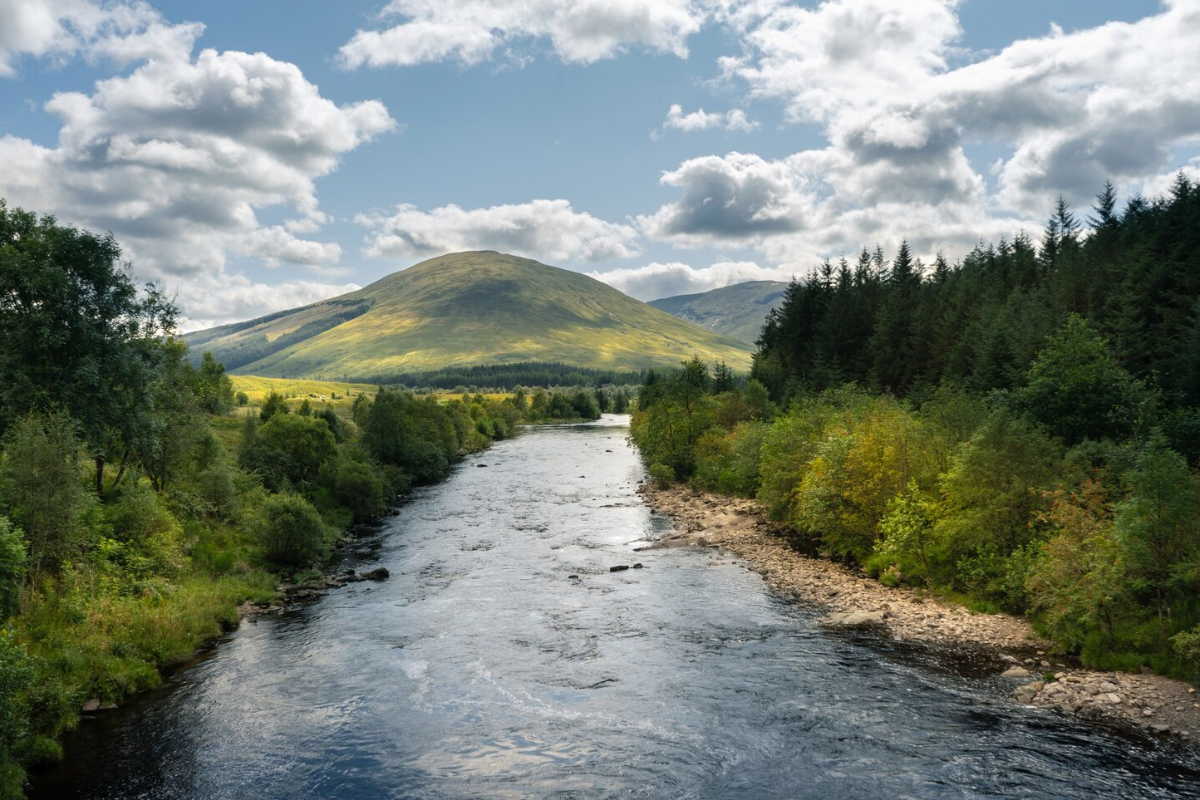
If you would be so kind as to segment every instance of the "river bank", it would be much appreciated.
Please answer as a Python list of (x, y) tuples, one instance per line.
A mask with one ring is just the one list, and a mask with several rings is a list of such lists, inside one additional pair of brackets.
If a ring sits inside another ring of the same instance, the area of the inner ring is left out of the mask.
[(703, 493), (681, 485), (662, 490), (647, 482), (638, 490), (652, 510), (669, 515), (677, 529), (647, 549), (696, 546), (712, 548), (720, 555), (709, 564), (715, 567), (733, 563), (726, 553), (744, 561), (748, 568), (760, 574), (773, 591), (828, 610), (824, 623), (830, 626), (878, 626), (897, 639), (948, 645), (980, 646), (995, 651), (997, 672), (1014, 683), (1013, 701), (1073, 716), (1128, 723), (1153, 733), (1200, 740), (1200, 695), (1188, 684), (1156, 675), (1111, 673), (1076, 668), (1054, 653), (1052, 643), (1038, 636), (1026, 620), (1003, 614), (981, 614), (904, 587), (891, 588), (833, 561), (802, 555), (789, 544), (785, 529), (766, 519), (756, 501)]

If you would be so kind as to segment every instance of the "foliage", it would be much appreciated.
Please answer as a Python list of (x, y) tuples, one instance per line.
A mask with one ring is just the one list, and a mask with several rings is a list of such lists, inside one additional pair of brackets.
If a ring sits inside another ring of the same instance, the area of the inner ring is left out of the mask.
[(658, 489), (664, 489), (668, 488), (674, 483), (676, 478), (675, 471), (668, 465), (661, 463), (655, 463), (649, 467), (648, 472)]
[(1179, 454), (1169, 449), (1162, 437), (1155, 437), (1138, 458), (1136, 469), (1126, 478), (1130, 495), (1116, 506), (1114, 519), (1115, 533), (1124, 550), (1129, 590), (1150, 596), (1160, 626), (1165, 626), (1170, 615), (1172, 596), (1196, 597), (1200, 587), (1200, 483)]
[(0, 516), (0, 623), (7, 619), (16, 609), (20, 589), (26, 575), (26, 547), (23, 532), (6, 517)]
[(271, 391), (264, 400), (260, 409), (259, 418), (264, 423), (270, 421), (275, 415), (285, 415), (291, 413), (284, 397), (275, 391)]
[(335, 493), (339, 501), (351, 511), (356, 522), (361, 522), (373, 519), (381, 514), (387, 508), (384, 498), (384, 486), (382, 478), (366, 463), (350, 459), (344, 459), (339, 466), (335, 486)]
[(11, 797), (21, 797), (20, 788), (24, 781), (24, 772), (21, 768), (18, 749), (28, 736), (28, 697), (36, 679), (34, 664), (11, 630), (5, 628), (0, 631), (0, 796)]
[(264, 447), (268, 448), (283, 474), (295, 487), (315, 482), (322, 467), (337, 457), (338, 450), (335, 437), (324, 419), (300, 415), (276, 414), (258, 429), (258, 437)]
[(1146, 388), (1115, 361), (1103, 339), (1081, 316), (1072, 314), (1063, 328), (1053, 336), (1039, 353), (1030, 367), (1025, 385), (1015, 394), (1017, 402), (1029, 416), (1071, 445), (1087, 438), (1118, 438), (1132, 434), (1153, 400)]
[(1092, 631), (1100, 629), (1112, 637), (1119, 617), (1128, 605), (1123, 552), (1112, 526), (1112, 509), (1108, 491), (1098, 480), (1088, 479), (1074, 493), (1058, 489), (1050, 494), (1051, 506), (1041, 514), (1041, 520), (1050, 526), (1051, 536), (1041, 547), (1041, 555), (1026, 581), (1033, 608), (1040, 611), (1049, 631), (1058, 639), (1078, 649)]
[(0, 433), (29, 413), (61, 408), (75, 419), (96, 463), (97, 487), (104, 464), (128, 447), (148, 448), (155, 432), (146, 425), (150, 418), (152, 390), (164, 352), (162, 336), (174, 327), (175, 309), (153, 285), (140, 293), (120, 260), (120, 250), (111, 235), (101, 236), (58, 225), (54, 217), (40, 217), (16, 208), (10, 211), (0, 199), (0, 385)]
[(55, 573), (84, 547), (87, 534), (82, 518), (88, 506), (88, 499), (82, 486), (78, 459), (79, 447), (74, 421), (61, 412), (42, 416), (34, 415), (18, 421), (10, 430), (3, 461), (4, 497), (12, 517), (23, 529), (28, 542), (29, 568), (34, 575), (44, 572)]
[(262, 506), (258, 534), (264, 550), (264, 557), (273, 564), (294, 567), (306, 566), (322, 560), (326, 557), (332, 544), (329, 531), (314, 507), (301, 496), (293, 494), (280, 494), (268, 497)]

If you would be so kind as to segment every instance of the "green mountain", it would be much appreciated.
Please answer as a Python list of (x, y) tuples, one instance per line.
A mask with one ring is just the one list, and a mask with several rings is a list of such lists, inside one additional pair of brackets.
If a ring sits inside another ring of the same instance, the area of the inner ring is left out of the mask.
[(466, 365), (553, 362), (597, 369), (635, 370), (655, 366), (674, 366), (695, 354), (710, 362), (723, 360), (736, 369), (748, 369), (751, 349), (746, 344), (719, 336), (633, 299), (603, 283), (581, 274), (490, 250), (452, 254), (425, 261), (348, 295), (249, 321), (188, 334), (186, 338), (194, 352), (211, 351), (232, 373), (270, 377), (335, 377), (364, 378)]
[(766, 281), (750, 281), (712, 290), (704, 293), (676, 296), (650, 301), (650, 305), (729, 338), (748, 343), (756, 342), (768, 312), (781, 303), (788, 284), (784, 282)]

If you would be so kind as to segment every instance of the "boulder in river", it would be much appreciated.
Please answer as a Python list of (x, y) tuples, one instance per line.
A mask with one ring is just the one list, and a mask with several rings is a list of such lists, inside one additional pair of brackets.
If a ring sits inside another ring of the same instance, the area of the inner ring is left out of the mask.
[(82, 713), (94, 713), (100, 710), (101, 704), (98, 699), (93, 698), (86, 701), (81, 708)]
[(1031, 677), (1032, 673), (1023, 667), (1019, 666), (1014, 666), (1001, 673), (1001, 677), (1017, 679), (1022, 679)]
[(363, 578), (367, 580), (378, 581), (385, 580), (390, 577), (390, 573), (386, 568), (380, 567), (363, 574)]
[(616, 572), (628, 570), (630, 567), (627, 565), (616, 565), (610, 567), (610, 572)]

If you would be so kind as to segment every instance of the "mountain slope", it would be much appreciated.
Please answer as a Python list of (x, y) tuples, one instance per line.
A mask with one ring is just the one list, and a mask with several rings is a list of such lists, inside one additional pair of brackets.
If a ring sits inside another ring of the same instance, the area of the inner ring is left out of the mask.
[(729, 338), (748, 343), (756, 342), (769, 311), (780, 304), (788, 284), (784, 282), (766, 281), (752, 281), (716, 289), (705, 293), (676, 296), (650, 301), (650, 305)]
[(695, 354), (708, 361), (724, 360), (737, 369), (749, 368), (749, 347), (677, 319), (582, 274), (487, 250), (441, 256), (391, 275), (354, 293), (254, 320), (190, 334), (186, 337), (193, 351), (211, 350), (233, 373), (269, 377), (375, 377), (403, 371), (430, 370), (452, 365), (495, 364), (540, 361), (603, 369), (637, 369), (654, 366), (673, 366)]

